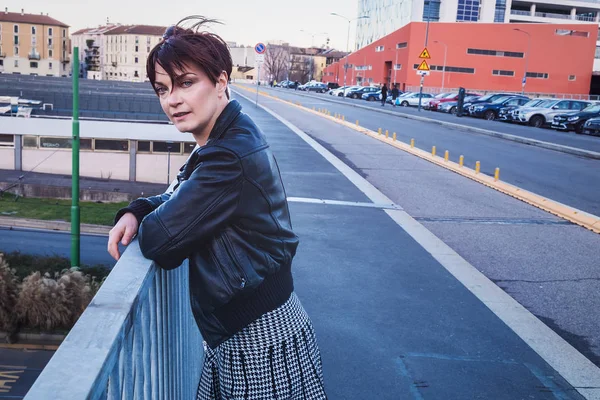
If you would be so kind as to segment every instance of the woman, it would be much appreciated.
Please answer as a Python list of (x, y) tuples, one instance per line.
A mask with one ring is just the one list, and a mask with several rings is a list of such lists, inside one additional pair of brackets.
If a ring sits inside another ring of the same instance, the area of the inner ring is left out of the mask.
[[(177, 268), (187, 257), (189, 264), (191, 308), (205, 342), (205, 357), (197, 399), (325, 399), (320, 356), (311, 321), (294, 293), (291, 266), (299, 240), (292, 230), (286, 197), (278, 166), (261, 131), (242, 110), (238, 101), (229, 99), (228, 81), (232, 70), (232, 60), (226, 44), (220, 36), (204, 31), (206, 24), (213, 21), (198, 17), (188, 17), (166, 31), (162, 41), (148, 54), (147, 75), (159, 98), (163, 110), (179, 131), (192, 133), (198, 146), (181, 169), (174, 190), (158, 196), (137, 199), (117, 213), (115, 226), (110, 232), (108, 250), (115, 259), (119, 259), (118, 244), (128, 245), (136, 233), (143, 255), (164, 269)], [(181, 23), (196, 22), (191, 28), (184, 28)]]

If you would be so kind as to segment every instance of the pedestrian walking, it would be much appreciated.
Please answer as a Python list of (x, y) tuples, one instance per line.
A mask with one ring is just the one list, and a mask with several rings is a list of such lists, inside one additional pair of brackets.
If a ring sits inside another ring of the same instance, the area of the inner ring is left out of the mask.
[(384, 83), (381, 89), (381, 105), (382, 107), (385, 106), (385, 105), (387, 98), (388, 89), (385, 83)]
[(396, 99), (397, 99), (399, 94), (399, 90), (397, 84), (394, 84), (394, 85), (391, 91), (392, 99), (392, 103), (395, 108), (396, 105)]
[(147, 60), (147, 74), (164, 112), (180, 132), (190, 132), (198, 145), (180, 171), (172, 190), (157, 196), (137, 199), (118, 212), (108, 240), (108, 252), (119, 260), (118, 242), (128, 246), (136, 234), (143, 255), (165, 270), (178, 268), (185, 259), (189, 260), (190, 297), (192, 311), (205, 343), (205, 358), (196, 398), (200, 400), (235, 399), (326, 399), (320, 354), (312, 323), (295, 292), (291, 269), (299, 239), (293, 230), (284, 188), (277, 163), (265, 137), (252, 119), (243, 112), (239, 102), (231, 99), (228, 85), (232, 69), (232, 59), (225, 41), (217, 35), (206, 31), (206, 25), (215, 21), (197, 17), (188, 17), (167, 29), (162, 39), (151, 51)]

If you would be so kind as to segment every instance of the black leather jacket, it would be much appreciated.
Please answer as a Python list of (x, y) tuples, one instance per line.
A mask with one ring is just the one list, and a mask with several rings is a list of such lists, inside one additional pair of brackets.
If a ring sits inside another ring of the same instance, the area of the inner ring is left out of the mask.
[(247, 115), (241, 112), (241, 105), (232, 99), (218, 118), (206, 144), (194, 151), (177, 176), (178, 182), (172, 193), (136, 200), (117, 214), (117, 221), (125, 212), (133, 212), (141, 223), (137, 234), (142, 254), (165, 270), (179, 267), (185, 259), (189, 258), (190, 299), (192, 311), (205, 341), (214, 348), (263, 314), (278, 307), (288, 299), (293, 289), (291, 265), (298, 243), (298, 237), (293, 233), (285, 192), (277, 163), (262, 132)]

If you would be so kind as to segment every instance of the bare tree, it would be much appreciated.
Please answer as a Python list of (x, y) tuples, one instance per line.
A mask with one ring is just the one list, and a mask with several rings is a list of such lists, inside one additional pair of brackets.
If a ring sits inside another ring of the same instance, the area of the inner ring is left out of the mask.
[(289, 50), (285, 46), (272, 45), (268, 45), (265, 55), (264, 66), (266, 73), (270, 75), (272, 80), (273, 79), (280, 81), (286, 78), (289, 66), (290, 58)]
[(317, 66), (311, 57), (306, 55), (300, 54), (295, 54), (291, 56), (291, 63), (289, 75), (290, 76), (290, 80), (304, 83), (310, 81), (312, 73), (312, 79), (316, 79)]

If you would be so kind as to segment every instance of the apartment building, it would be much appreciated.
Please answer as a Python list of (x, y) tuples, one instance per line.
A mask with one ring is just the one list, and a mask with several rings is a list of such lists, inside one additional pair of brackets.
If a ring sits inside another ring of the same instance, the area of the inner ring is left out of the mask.
[(79, 52), (80, 74), (83, 78), (101, 80), (105, 78), (102, 73), (102, 61), (105, 57), (104, 34), (119, 26), (115, 24), (110, 25), (100, 26), (94, 28), (85, 28), (73, 33), (71, 41), (72, 48), (79, 47)]
[(69, 26), (44, 14), (26, 14), (22, 8), (20, 13), (9, 12), (7, 7), (4, 12), (0, 12), (0, 73), (7, 73), (50, 76), (68, 76), (71, 70), (70, 57)]

